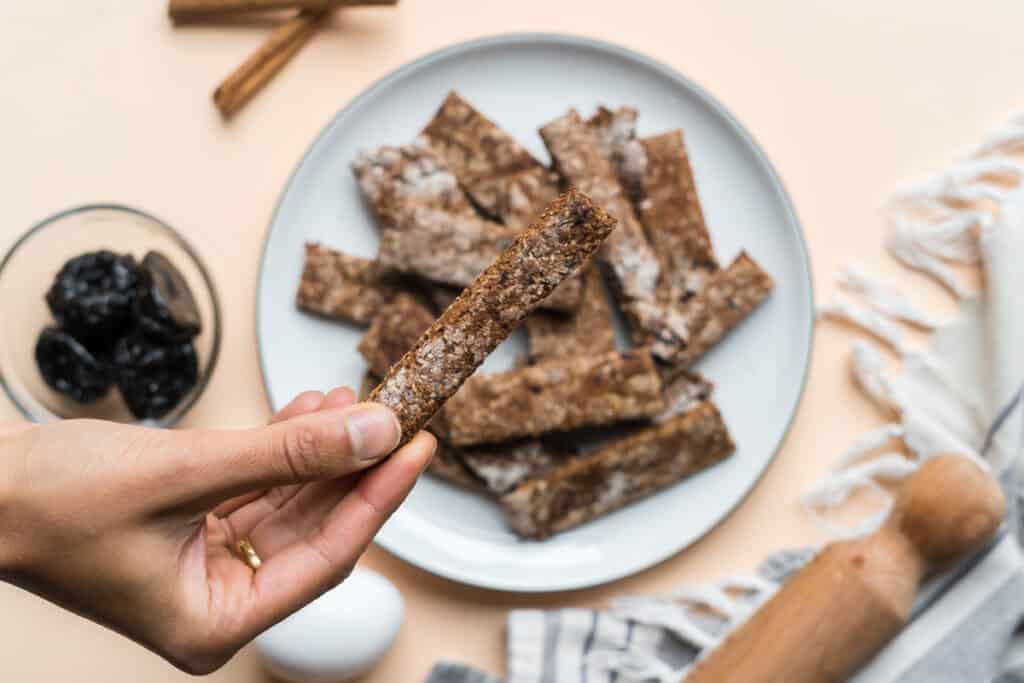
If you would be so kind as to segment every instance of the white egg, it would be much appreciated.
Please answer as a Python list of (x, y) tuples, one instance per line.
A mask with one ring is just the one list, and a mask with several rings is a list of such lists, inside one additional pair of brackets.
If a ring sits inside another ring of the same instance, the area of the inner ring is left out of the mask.
[(398, 590), (382, 576), (369, 570), (356, 568), (350, 577), (337, 587), (257, 637), (254, 644), (269, 671), (280, 679), (297, 683), (338, 683), (351, 680), (365, 673), (379, 660), (395, 639), (404, 617), (404, 603)]

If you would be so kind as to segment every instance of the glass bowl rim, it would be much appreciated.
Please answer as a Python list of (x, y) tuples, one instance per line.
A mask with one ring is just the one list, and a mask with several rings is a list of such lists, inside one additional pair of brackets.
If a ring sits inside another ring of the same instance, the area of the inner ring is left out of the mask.
[[(174, 409), (171, 420), (140, 420), (134, 424), (171, 428), (188, 414), (205, 391), (216, 367), (219, 358), (222, 332), (222, 313), (219, 295), (210, 272), (202, 258), (181, 233), (166, 222), (145, 211), (119, 203), (104, 202), (78, 205), (55, 213), (36, 223), (14, 241), (0, 261), (0, 281), (11, 261), (21, 248), (44, 229), (65, 218), (95, 211), (110, 211), (123, 213), (144, 219), (158, 226), (193, 262), (210, 296), (212, 308), (211, 347), (205, 369), (188, 399)], [(0, 369), (0, 385), (11, 402), (22, 415), (31, 422), (40, 422), (15, 395), (4, 372)]]

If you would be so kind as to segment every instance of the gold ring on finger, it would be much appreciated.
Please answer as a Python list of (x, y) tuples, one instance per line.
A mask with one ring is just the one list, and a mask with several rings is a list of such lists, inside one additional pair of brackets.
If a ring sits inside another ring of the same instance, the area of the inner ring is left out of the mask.
[(262, 562), (253, 545), (249, 538), (244, 538), (237, 542), (236, 549), (239, 556), (253, 571), (260, 569)]

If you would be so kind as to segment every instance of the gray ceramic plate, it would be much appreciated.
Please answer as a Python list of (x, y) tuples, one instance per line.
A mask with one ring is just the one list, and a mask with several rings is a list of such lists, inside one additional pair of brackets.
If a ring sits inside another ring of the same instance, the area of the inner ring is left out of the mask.
[[(305, 241), (317, 241), (371, 258), (378, 244), (374, 224), (358, 193), (348, 165), (361, 148), (410, 142), (453, 88), (546, 161), (547, 157), (536, 127), (575, 106), (586, 115), (598, 104), (637, 106), (641, 136), (676, 128), (684, 128), (714, 245), (725, 263), (745, 247), (779, 282), (768, 302), (698, 364), (716, 384), (716, 398), (739, 447), (730, 460), (639, 503), (545, 542), (522, 542), (506, 531), (497, 505), (426, 476), (376, 539), (383, 548), (428, 571), (468, 584), (512, 591), (551, 591), (586, 587), (630, 575), (678, 553), (719, 523), (747, 494), (773, 458), (797, 408), (808, 368), (814, 312), (808, 259), (801, 231), (789, 200), (768, 160), (738, 122), (703, 90), (670, 68), (623, 48), (586, 39), (555, 35), (509, 35), (475, 41), (447, 48), (402, 67), (360, 95), (330, 123), (305, 155), (284, 191), (269, 230), (260, 278), (257, 307), (260, 352), (270, 402), (276, 410), (302, 390), (359, 384), (365, 367), (356, 349), (362, 330), (301, 314), (293, 305)], [(525, 342), (516, 336), (500, 347), (484, 366), (488, 371), (508, 367)]]

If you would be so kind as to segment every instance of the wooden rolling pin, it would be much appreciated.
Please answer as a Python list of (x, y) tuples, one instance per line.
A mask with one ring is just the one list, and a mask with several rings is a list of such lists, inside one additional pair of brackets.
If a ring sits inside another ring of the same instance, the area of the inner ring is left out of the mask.
[(920, 582), (928, 572), (954, 562), (993, 537), (1005, 515), (1005, 498), (995, 480), (973, 463), (961, 456), (941, 456), (930, 459), (903, 484), (892, 515), (881, 529), (868, 537), (830, 544), (792, 578), (775, 595), (692, 670), (685, 683), (837, 683), (845, 681), (877, 653), (905, 626)]

